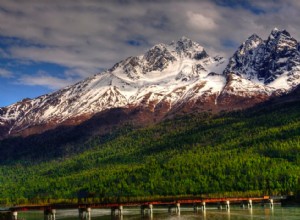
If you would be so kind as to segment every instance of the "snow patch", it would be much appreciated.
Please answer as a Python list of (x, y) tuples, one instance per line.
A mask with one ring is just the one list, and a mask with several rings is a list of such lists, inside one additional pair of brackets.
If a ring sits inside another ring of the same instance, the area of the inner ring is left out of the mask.
[(280, 63), (286, 63), (289, 58), (287, 57), (283, 58), (279, 58), (277, 62)]
[(288, 89), (286, 90), (290, 89), (291, 86), (288, 83), (288, 72), (285, 72), (285, 73), (281, 75), (275, 80), (269, 84), (268, 85), (269, 87), (273, 87), (275, 90), (275, 88), (278, 89)]

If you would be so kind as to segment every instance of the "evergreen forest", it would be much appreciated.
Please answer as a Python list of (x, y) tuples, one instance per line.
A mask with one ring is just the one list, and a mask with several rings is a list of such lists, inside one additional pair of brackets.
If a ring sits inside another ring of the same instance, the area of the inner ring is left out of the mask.
[(208, 113), (181, 116), (142, 128), (134, 129), (128, 124), (110, 133), (105, 139), (101, 136), (92, 136), (78, 145), (87, 150), (62, 157), (54, 157), (44, 161), (9, 158), (9, 162), (1, 162), (0, 171), (0, 205), (58, 202), (76, 202), (80, 200), (91, 202), (101, 202), (147, 200), (160, 198), (237, 196), (290, 195), (299, 193), (300, 187), (300, 101), (291, 101), (289, 102), (265, 104), (247, 110), (215, 115)]

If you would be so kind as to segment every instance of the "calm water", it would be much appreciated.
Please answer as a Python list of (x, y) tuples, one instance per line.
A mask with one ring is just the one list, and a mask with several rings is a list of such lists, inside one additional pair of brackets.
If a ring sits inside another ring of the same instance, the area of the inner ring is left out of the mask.
[[(110, 214), (110, 210), (106, 209), (93, 209), (91, 214), (92, 214), (91, 220), (102, 220), (115, 219), (124, 220), (147, 219), (184, 220), (196, 219), (205, 220), (241, 220), (264, 219), (277, 220), (281, 219), (296, 220), (300, 220), (300, 207), (284, 207), (276, 206), (272, 209), (258, 206), (255, 206), (251, 209), (243, 209), (237, 206), (231, 206), (230, 211), (224, 210), (219, 210), (213, 207), (207, 207), (207, 210), (203, 212), (203, 211), (194, 212), (192, 208), (181, 207), (181, 211), (180, 214), (172, 213), (168, 213), (167, 208), (154, 208), (152, 217), (148, 215), (142, 216), (139, 208), (130, 208), (124, 209), (124, 214), (120, 217), (117, 216), (112, 218)], [(57, 210), (56, 219), (69, 220), (78, 220), (78, 210)], [(44, 220), (43, 212), (39, 211), (32, 212), (18, 212), (18, 219), (31, 220)]]

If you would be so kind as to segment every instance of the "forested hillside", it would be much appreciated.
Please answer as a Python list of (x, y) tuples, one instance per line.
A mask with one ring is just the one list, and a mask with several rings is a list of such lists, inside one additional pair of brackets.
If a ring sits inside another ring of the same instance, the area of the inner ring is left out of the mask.
[(178, 196), (193, 195), (197, 196), (224, 195), (231, 196), (239, 194), (248, 195), (279, 194), (291, 194), (299, 190), (300, 166), (300, 101), (287, 99), (287, 102), (275, 102), (258, 106), (249, 110), (222, 114), (217, 116), (206, 113), (181, 117), (133, 131), (129, 126), (121, 129), (104, 141), (99, 137), (95, 136), (82, 145), (89, 145), (89, 149), (82, 153), (62, 158), (53, 159), (40, 163), (35, 163), (21, 160), (12, 161), (0, 167), (0, 196), (2, 204), (15, 203), (29, 203), (44, 202), (65, 199), (75, 199), (79, 197), (90, 197), (97, 201), (122, 200), (133, 199), (137, 197)]

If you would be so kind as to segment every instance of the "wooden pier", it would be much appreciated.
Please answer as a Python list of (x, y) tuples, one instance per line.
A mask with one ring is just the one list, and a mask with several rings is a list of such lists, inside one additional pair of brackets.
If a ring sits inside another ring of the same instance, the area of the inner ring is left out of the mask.
[[(6, 212), (8, 212), (11, 220), (18, 220), (18, 212), (22, 211), (37, 210), (44, 210), (44, 220), (55, 220), (56, 216), (56, 211), (62, 209), (78, 209), (79, 219), (91, 219), (91, 209), (111, 209), (111, 215), (115, 216), (118, 215), (122, 215), (125, 208), (128, 207), (141, 207), (141, 215), (149, 214), (153, 214), (153, 206), (165, 207), (171, 212), (180, 213), (180, 209), (181, 205), (186, 205), (193, 206), (195, 211), (200, 210), (205, 211), (207, 205), (214, 206), (214, 205), (220, 209), (225, 209), (229, 210), (231, 204), (238, 204), (242, 207), (251, 209), (254, 203), (257, 204), (267, 205), (271, 208), (275, 207), (274, 206), (274, 201), (273, 197), (267, 196), (261, 197), (237, 197), (219, 198), (177, 199), (165, 201), (163, 200), (143, 202), (139, 202), (107, 203), (88, 203), (66, 204), (58, 204), (34, 205), (14, 206), (9, 208)], [(276, 201), (285, 199), (287, 197), (274, 197)]]

